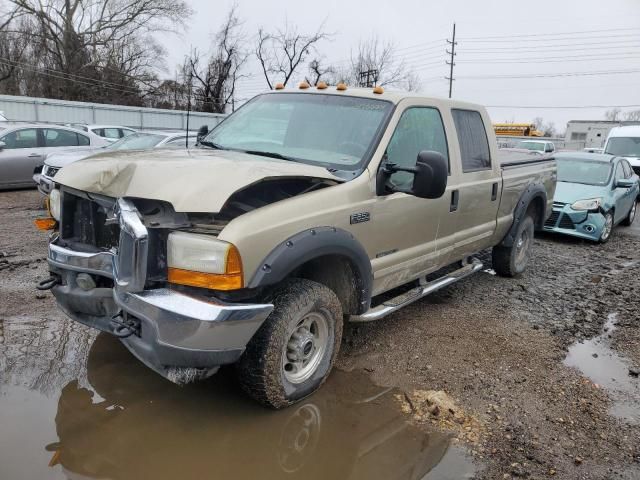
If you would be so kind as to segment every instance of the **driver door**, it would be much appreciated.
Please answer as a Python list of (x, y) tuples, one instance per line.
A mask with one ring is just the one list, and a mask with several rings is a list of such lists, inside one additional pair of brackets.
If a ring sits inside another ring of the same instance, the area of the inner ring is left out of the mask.
[[(372, 264), (374, 272), (374, 294), (402, 285), (442, 266), (446, 261), (446, 255), (439, 250), (438, 239), (441, 221), (446, 220), (449, 210), (448, 193), (437, 199), (422, 199), (406, 193), (397, 192), (389, 195), (376, 197), (372, 209), (373, 221), (371, 225), (370, 244), (374, 246)], [(449, 150), (443, 120), (439, 110), (432, 106), (410, 106), (402, 114), (386, 149), (386, 162), (405, 167), (415, 167), (418, 153), (425, 150), (437, 151), (449, 159)], [(390, 176), (390, 184), (400, 188), (410, 188), (413, 180), (413, 174), (404, 172), (397, 172)]]
[(0, 141), (6, 144), (0, 152), (0, 187), (5, 187), (35, 186), (32, 177), (36, 166), (42, 165), (44, 159), (43, 150), (39, 136), (38, 128), (25, 128), (12, 131), (0, 137)]

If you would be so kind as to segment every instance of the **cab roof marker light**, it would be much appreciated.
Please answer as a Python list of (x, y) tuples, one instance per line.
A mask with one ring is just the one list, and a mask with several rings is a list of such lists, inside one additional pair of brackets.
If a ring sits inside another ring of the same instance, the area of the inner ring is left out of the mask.
[(279, 82), (275, 84), (274, 87), (275, 90), (281, 90), (285, 88), (285, 87), (284, 83), (280, 82)]
[(316, 88), (319, 90), (323, 90), (327, 88), (328, 86), (326, 82), (322, 81), (321, 81), (317, 83)]
[(379, 86), (375, 86), (373, 89), (373, 93), (376, 94), (380, 94), (384, 93), (384, 91), (383, 87)]
[(340, 91), (344, 91), (347, 90), (347, 86), (346, 84), (341, 82), (342, 83), (338, 83), (336, 87), (336, 90)]
[(307, 89), (311, 86), (305, 81), (299, 83), (299, 89)]

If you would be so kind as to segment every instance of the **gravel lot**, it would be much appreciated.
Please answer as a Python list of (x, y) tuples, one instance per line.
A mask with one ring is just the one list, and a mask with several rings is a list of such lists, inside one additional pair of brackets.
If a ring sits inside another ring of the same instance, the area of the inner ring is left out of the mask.
[[(635, 292), (640, 254), (640, 230), (636, 227), (618, 227), (608, 245), (597, 245), (549, 235), (537, 236), (533, 264), (521, 279), (503, 279), (485, 271), (435, 294), (378, 323), (348, 326), (338, 364), (342, 370), (366, 370), (378, 384), (400, 387), (406, 394), (398, 397), (414, 423), (425, 430), (446, 429), (460, 445), (466, 446), (477, 467), (476, 478), (640, 479), (640, 398), (637, 379), (625, 371), (627, 417), (614, 414), (618, 393), (562, 363), (573, 343), (603, 335), (606, 351), (619, 356), (631, 370), (640, 365), (639, 299)], [(8, 388), (24, 388), (36, 396), (57, 397), (61, 385), (86, 377), (86, 356), (95, 336), (92, 331), (67, 320), (57, 309), (51, 296), (35, 291), (35, 282), (46, 277), (46, 235), (32, 227), (32, 220), (39, 214), (39, 195), (34, 191), (0, 192), (0, 402)], [(445, 413), (420, 400), (422, 391), (444, 391), (457, 404), (468, 420), (444, 422)], [(18, 435), (0, 431), (0, 450)], [(28, 452), (24, 453), (25, 464), (33, 460)], [(608, 318), (612, 319), (606, 332), (602, 333)], [(593, 361), (607, 360), (602, 354)]]

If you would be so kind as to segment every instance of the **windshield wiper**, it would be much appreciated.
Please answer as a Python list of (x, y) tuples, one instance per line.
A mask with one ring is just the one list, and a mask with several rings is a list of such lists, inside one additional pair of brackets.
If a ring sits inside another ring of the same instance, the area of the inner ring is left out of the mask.
[(245, 153), (253, 155), (265, 156), (266, 157), (284, 160), (291, 161), (297, 161), (295, 158), (286, 156), (276, 152), (263, 151), (251, 150), (241, 150)]
[(220, 145), (210, 141), (205, 140), (201, 140), (199, 143), (199, 145), (203, 145), (211, 148), (221, 150), (225, 150), (225, 148)]

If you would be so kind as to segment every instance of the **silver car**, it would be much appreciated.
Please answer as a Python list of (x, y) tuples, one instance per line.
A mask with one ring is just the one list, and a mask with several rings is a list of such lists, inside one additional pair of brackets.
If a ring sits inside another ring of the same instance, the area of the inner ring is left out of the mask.
[[(158, 148), (187, 148), (186, 132), (173, 132), (151, 131), (149, 132), (137, 132), (108, 145), (100, 147), (77, 149), (69, 151), (56, 152), (47, 156), (41, 173), (34, 173), (33, 178), (42, 194), (47, 195), (53, 187), (54, 183), (53, 178), (60, 169), (66, 165), (86, 158), (98, 153), (122, 150), (144, 150)], [(194, 133), (188, 133), (188, 147), (194, 147), (198, 136)]]
[(82, 132), (71, 128), (53, 125), (1, 122), (0, 127), (0, 190), (33, 186), (32, 178), (34, 171), (43, 164), (46, 155), (62, 149), (81, 149), (89, 147), (98, 147), (108, 143), (104, 140), (90, 132)]

